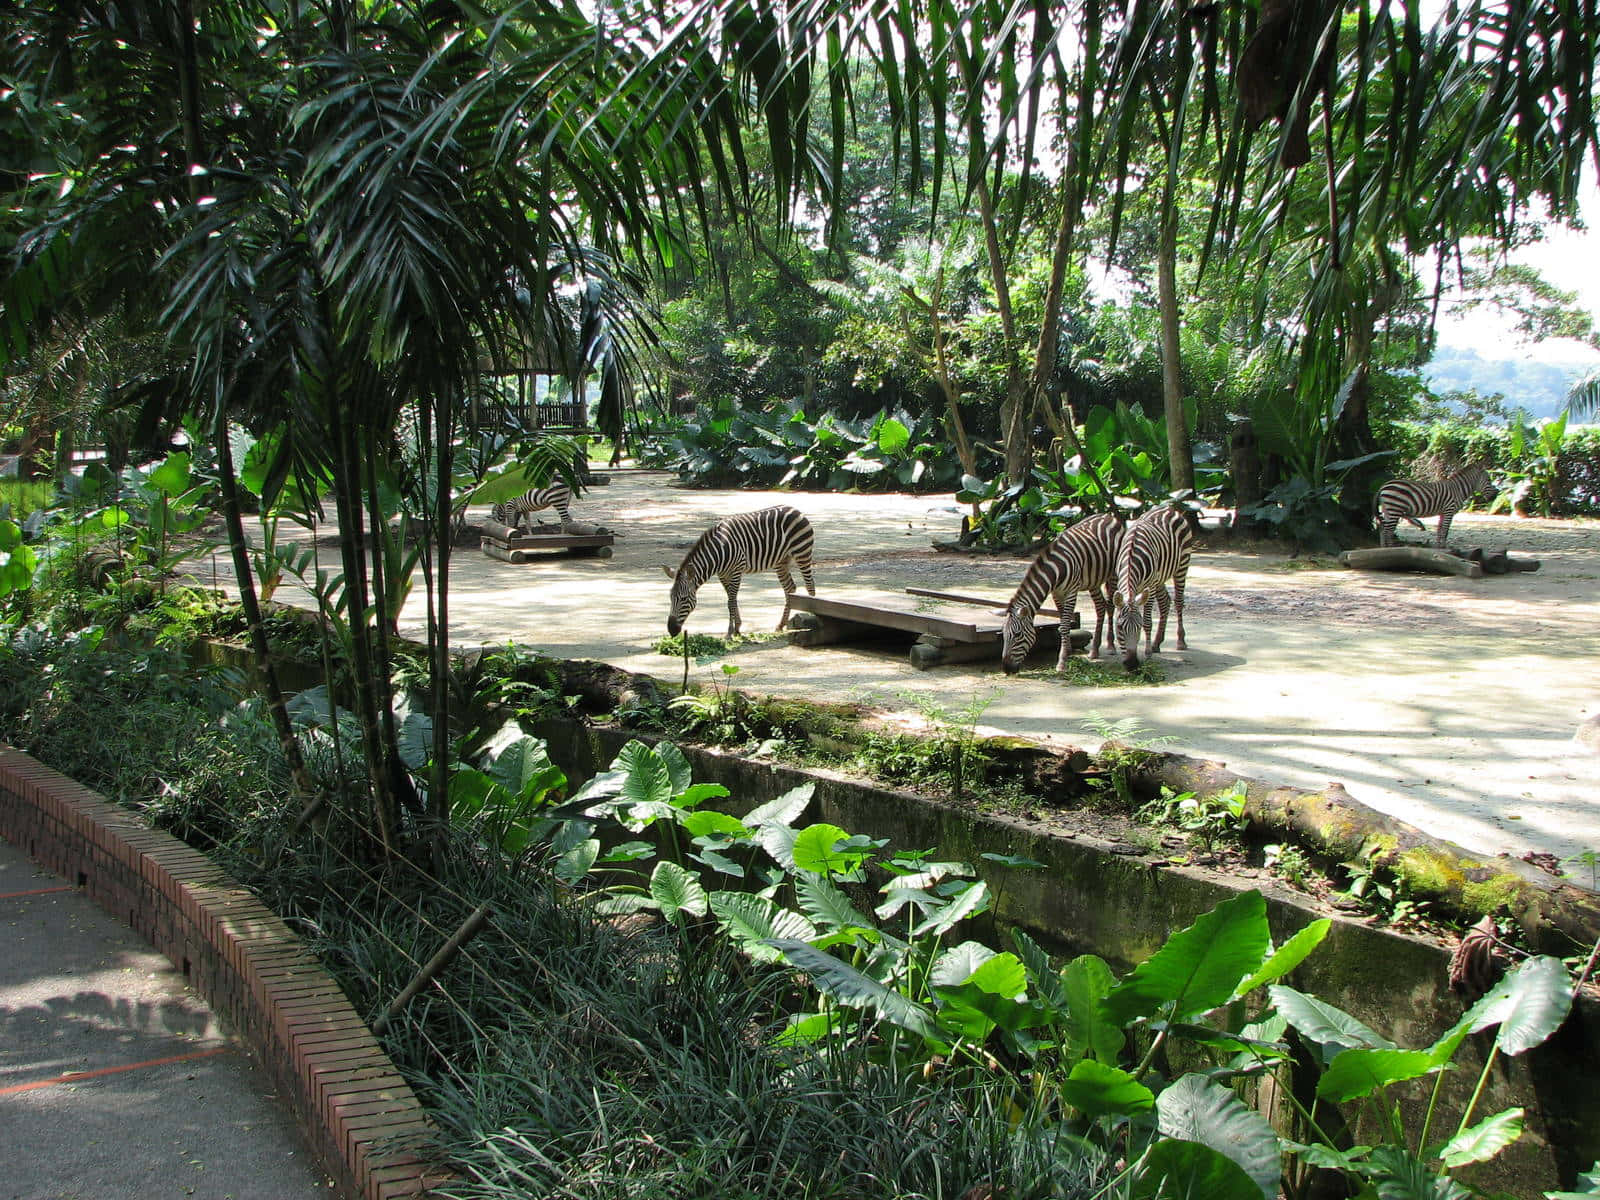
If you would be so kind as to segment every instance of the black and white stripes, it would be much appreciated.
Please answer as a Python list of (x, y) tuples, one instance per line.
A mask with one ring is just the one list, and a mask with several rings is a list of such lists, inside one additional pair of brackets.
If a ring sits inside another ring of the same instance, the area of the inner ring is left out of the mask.
[(1071, 649), (1070, 632), (1078, 592), (1088, 591), (1097, 614), (1091, 657), (1099, 658), (1105, 620), (1110, 604), (1110, 590), (1115, 578), (1118, 552), (1123, 536), (1123, 522), (1113, 515), (1097, 515), (1083, 519), (1060, 533), (1029, 567), (1007, 609), (1002, 636), (1002, 667), (1008, 675), (1018, 671), (1037, 640), (1035, 618), (1047, 595), (1054, 597), (1060, 616), (1060, 648), (1056, 670), (1063, 670)]
[(800, 512), (790, 506), (779, 506), (727, 517), (706, 531), (688, 551), (676, 572), (667, 571), (673, 578), (667, 627), (670, 635), (677, 635), (696, 604), (696, 592), (712, 576), (720, 578), (727, 593), (729, 613), (728, 636), (737, 635), (741, 623), (736, 596), (745, 573), (775, 569), (785, 593), (785, 608), (776, 628), (781, 630), (789, 617), (789, 598), (796, 589), (789, 567), (791, 562), (798, 568), (809, 594), (815, 594), (812, 566), (814, 536), (810, 524)]
[[(1185, 583), (1193, 547), (1193, 535), (1187, 514), (1168, 506), (1149, 511), (1126, 529), (1119, 555), (1114, 600), (1116, 636), (1124, 664), (1131, 671), (1139, 667), (1138, 636), (1142, 626), (1147, 656), (1161, 650), (1170, 605), (1165, 583), (1171, 579), (1177, 619), (1177, 649), (1186, 649), (1183, 613)], [(1160, 607), (1159, 623), (1152, 641), (1150, 604)]]
[(1429, 482), (1400, 479), (1385, 483), (1378, 491), (1376, 501), (1380, 546), (1390, 546), (1396, 543), (1395, 529), (1402, 518), (1420, 525), (1418, 518), (1439, 515), (1435, 546), (1444, 549), (1452, 519), (1473, 495), (1489, 486), (1489, 475), (1482, 465), (1473, 464), (1440, 481)]
[(524, 524), (523, 518), (537, 511), (552, 507), (557, 510), (563, 530), (571, 524), (570, 505), (573, 496), (567, 484), (559, 480), (544, 487), (532, 489), (507, 501), (495, 505), (491, 514), (494, 520), (508, 526), (520, 526)]

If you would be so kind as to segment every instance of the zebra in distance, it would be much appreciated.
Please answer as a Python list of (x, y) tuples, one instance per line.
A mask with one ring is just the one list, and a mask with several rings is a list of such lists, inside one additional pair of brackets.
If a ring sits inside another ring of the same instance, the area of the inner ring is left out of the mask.
[(1096, 622), (1090, 657), (1099, 658), (1124, 525), (1118, 516), (1102, 514), (1083, 519), (1060, 533), (1029, 567), (1006, 610), (1002, 636), (1002, 668), (1008, 675), (1018, 672), (1038, 638), (1035, 618), (1047, 595), (1054, 596), (1060, 619), (1060, 646), (1056, 670), (1063, 671), (1072, 648), (1070, 634), (1079, 591), (1087, 591), (1094, 606)]
[(782, 505), (724, 518), (703, 533), (686, 554), (676, 571), (662, 567), (673, 581), (667, 623), (668, 635), (678, 635), (697, 602), (697, 590), (714, 575), (721, 580), (727, 595), (729, 615), (728, 637), (738, 635), (741, 620), (736, 597), (744, 574), (774, 569), (785, 593), (785, 607), (776, 628), (782, 630), (788, 618), (795, 585), (790, 569), (791, 562), (798, 568), (809, 594), (816, 595), (812, 569), (814, 533), (807, 519), (794, 508)]
[[(1159, 652), (1163, 642), (1170, 604), (1165, 584), (1171, 579), (1177, 619), (1177, 649), (1187, 649), (1183, 617), (1184, 589), (1194, 541), (1189, 517), (1181, 510), (1161, 506), (1148, 512), (1127, 527), (1118, 556), (1116, 586), (1113, 599), (1116, 637), (1124, 666), (1131, 672), (1139, 667), (1138, 637), (1142, 626), (1146, 657)], [(1159, 607), (1159, 623), (1152, 641), (1151, 632), (1151, 603)]]
[(1490, 487), (1488, 471), (1480, 464), (1472, 464), (1442, 480), (1430, 482), (1402, 479), (1386, 482), (1378, 491), (1375, 503), (1379, 528), (1380, 546), (1397, 545), (1396, 530), (1399, 520), (1403, 518), (1423, 529), (1420, 518), (1437, 515), (1439, 520), (1434, 543), (1436, 548), (1444, 549), (1453, 517), (1475, 494)]
[(552, 507), (556, 508), (563, 530), (571, 525), (570, 505), (572, 498), (572, 491), (565, 482), (558, 480), (546, 486), (532, 489), (521, 495), (495, 505), (491, 512), (492, 519), (502, 524), (516, 528), (526, 528), (525, 518), (538, 511)]

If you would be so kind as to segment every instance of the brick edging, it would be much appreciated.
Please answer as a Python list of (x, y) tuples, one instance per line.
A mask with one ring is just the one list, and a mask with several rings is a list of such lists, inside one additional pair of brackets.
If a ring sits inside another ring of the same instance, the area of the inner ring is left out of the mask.
[(205, 856), (168, 834), (150, 828), (105, 798), (14, 748), (0, 746), (0, 835), (85, 891), (92, 900), (153, 944), (256, 1054), (290, 1102), (312, 1147), (345, 1195), (371, 1200), (423, 1195), (441, 1173), (404, 1147), (430, 1133), (420, 1103), (336, 983), (279, 918)]

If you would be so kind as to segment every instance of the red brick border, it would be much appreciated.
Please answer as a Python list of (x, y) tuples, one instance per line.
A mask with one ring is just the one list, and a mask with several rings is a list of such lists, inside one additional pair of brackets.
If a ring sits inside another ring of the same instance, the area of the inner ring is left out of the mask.
[(256, 1054), (292, 1105), (312, 1147), (346, 1196), (377, 1200), (423, 1195), (444, 1176), (408, 1148), (429, 1132), (420, 1104), (338, 986), (281, 920), (203, 855), (164, 832), (155, 831), (96, 793), (16, 750), (0, 745), (0, 834), (45, 866), (66, 878), (161, 951)]

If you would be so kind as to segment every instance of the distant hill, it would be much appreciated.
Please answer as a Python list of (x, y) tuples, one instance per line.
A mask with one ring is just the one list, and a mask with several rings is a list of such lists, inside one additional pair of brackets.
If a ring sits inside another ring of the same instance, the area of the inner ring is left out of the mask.
[(1569, 350), (1537, 348), (1540, 357), (1486, 357), (1470, 347), (1441, 345), (1423, 372), (1434, 393), (1474, 389), (1483, 396), (1502, 394), (1510, 406), (1523, 408), (1534, 418), (1554, 418), (1564, 406), (1571, 386), (1600, 363), (1600, 356), (1578, 345)]

